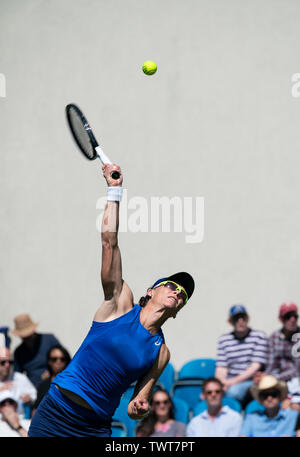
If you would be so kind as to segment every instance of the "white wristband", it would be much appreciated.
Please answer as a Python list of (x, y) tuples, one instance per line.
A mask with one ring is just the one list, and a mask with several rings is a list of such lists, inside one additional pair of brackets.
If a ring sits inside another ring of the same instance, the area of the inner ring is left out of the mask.
[(107, 187), (107, 201), (121, 201), (122, 197), (123, 188), (120, 186), (110, 186), (112, 187)]

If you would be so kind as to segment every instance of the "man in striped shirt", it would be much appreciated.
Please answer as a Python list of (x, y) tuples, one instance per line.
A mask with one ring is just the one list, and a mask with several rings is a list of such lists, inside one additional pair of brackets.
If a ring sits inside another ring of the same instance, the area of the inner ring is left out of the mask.
[(228, 321), (233, 327), (233, 332), (222, 335), (218, 340), (217, 365), (215, 376), (222, 382), (226, 391), (226, 395), (234, 398), (243, 403), (249, 388), (253, 383), (254, 377), (257, 384), (265, 367), (267, 356), (267, 338), (264, 332), (251, 329), (248, 325), (249, 320), (249, 316), (246, 309), (243, 305), (235, 305), (230, 308)]

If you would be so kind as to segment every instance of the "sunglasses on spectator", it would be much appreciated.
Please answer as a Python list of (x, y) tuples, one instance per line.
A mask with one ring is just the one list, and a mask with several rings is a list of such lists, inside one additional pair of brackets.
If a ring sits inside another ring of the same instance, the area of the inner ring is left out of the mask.
[(247, 314), (243, 313), (239, 313), (231, 317), (231, 321), (234, 323), (235, 323), (240, 319), (246, 320), (247, 318)]
[(293, 316), (295, 319), (299, 319), (297, 318), (299, 317), (297, 313), (293, 312), (289, 312), (287, 313), (281, 318), (285, 321), (291, 319)]
[(50, 362), (54, 362), (54, 363), (58, 361), (59, 360), (63, 362), (67, 361), (66, 360), (65, 357), (50, 357), (49, 360)]
[(168, 398), (167, 400), (157, 401), (153, 401), (153, 404), (156, 406), (161, 405), (159, 404), (167, 405), (169, 402)]
[(184, 288), (176, 283), (174, 282), (168, 281), (164, 281), (160, 283), (154, 288), (162, 286), (167, 287), (171, 290), (174, 291), (180, 291), (180, 294), (179, 292), (178, 297), (183, 299), (184, 303), (186, 304), (188, 300), (188, 296)]
[(0, 363), (1, 366), (3, 366), (8, 363), (10, 365), (11, 365), (15, 362), (12, 360), (1, 360)]
[(210, 395), (214, 393), (217, 394), (221, 394), (222, 392), (222, 390), (221, 389), (217, 389), (215, 390), (207, 390), (203, 393), (206, 395)]
[(280, 395), (281, 394), (277, 391), (272, 391), (268, 392), (263, 392), (259, 393), (259, 397), (264, 400), (268, 398), (270, 395), (273, 398), (278, 398)]

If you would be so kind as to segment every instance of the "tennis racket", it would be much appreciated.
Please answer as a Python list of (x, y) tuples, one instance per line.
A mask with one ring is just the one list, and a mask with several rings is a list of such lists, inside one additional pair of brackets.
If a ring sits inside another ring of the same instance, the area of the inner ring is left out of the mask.
[[(80, 109), (74, 104), (68, 104), (66, 107), (66, 114), (68, 123), (74, 139), (76, 143), (80, 150), (83, 154), (88, 160), (94, 160), (97, 158), (101, 159), (102, 164), (113, 164), (110, 160), (105, 154), (102, 149), (99, 145), (87, 120)], [(120, 178), (120, 172), (114, 171), (111, 175), (112, 178), (116, 180)]]

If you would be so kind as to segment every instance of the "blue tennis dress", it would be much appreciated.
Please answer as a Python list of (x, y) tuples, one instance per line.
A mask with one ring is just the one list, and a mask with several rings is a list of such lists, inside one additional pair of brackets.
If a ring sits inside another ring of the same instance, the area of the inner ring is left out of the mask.
[[(137, 304), (129, 312), (112, 321), (103, 323), (93, 321), (89, 332), (66, 369), (55, 377), (47, 395), (51, 395), (61, 406), (70, 409), (70, 400), (63, 395), (52, 385), (54, 384), (71, 391), (83, 398), (91, 406), (99, 421), (109, 424), (114, 413), (119, 404), (122, 395), (130, 385), (148, 372), (152, 367), (157, 357), (164, 340), (162, 329), (154, 336), (140, 323), (140, 313), (142, 308)], [(43, 406), (42, 401), (32, 421), (34, 422), (35, 417)]]

